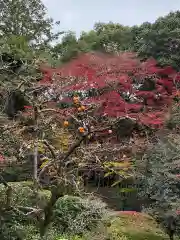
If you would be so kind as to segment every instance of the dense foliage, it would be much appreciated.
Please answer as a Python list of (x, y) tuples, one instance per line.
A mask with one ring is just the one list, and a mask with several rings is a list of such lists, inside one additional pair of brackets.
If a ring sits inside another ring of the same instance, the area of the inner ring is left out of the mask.
[[(54, 34), (52, 30), (54, 23), (53, 19), (47, 17), (47, 11), (44, 5), (40, 0), (36, 0), (30, 1), (29, 0), (23, 1), (18, 0), (16, 1), (5, 0), (1, 1), (0, 10), (1, 11), (0, 18), (0, 37), (3, 38), (7, 36), (14, 36), (25, 37), (27, 41), (33, 44), (38, 45), (46, 44), (55, 39), (59, 37), (59, 32)], [(57, 21), (56, 24), (60, 24)]]
[(68, 233), (74, 235), (82, 235), (86, 232), (94, 229), (100, 222), (105, 216), (106, 212), (106, 206), (103, 202), (98, 199), (90, 199), (85, 198), (83, 199), (76, 197), (69, 196), (65, 196), (64, 198), (58, 200), (55, 206), (54, 215), (54, 224), (60, 233)]
[[(101, 237), (113, 239), (128, 239), (132, 236), (118, 231), (107, 233), (108, 226), (104, 225), (103, 219), (104, 213), (109, 214), (103, 203), (87, 197), (86, 187), (90, 180), (98, 188), (118, 186), (122, 187), (122, 182), (130, 181), (133, 188), (126, 187), (121, 189), (117, 188), (123, 198), (129, 192), (138, 190), (141, 204), (158, 222), (163, 223), (171, 239), (178, 230), (179, 178), (179, 143), (177, 136), (179, 129), (179, 82), (180, 78), (179, 69), (179, 11), (160, 18), (153, 24), (145, 23), (140, 26), (129, 27), (111, 23), (96, 23), (93, 30), (82, 33), (78, 40), (73, 32), (68, 32), (59, 43), (52, 47), (49, 43), (58, 37), (60, 33), (53, 33), (53, 20), (46, 16), (46, 8), (40, 0), (28, 1), (13, 1), (3, 0), (0, 7), (0, 158), (0, 180), (2, 184), (0, 191), (0, 222), (0, 236), (2, 240), (58, 239), (59, 235), (71, 235), (70, 240), (76, 235), (75, 239), (84, 238), (97, 239), (94, 230), (98, 224), (103, 224), (104, 234), (100, 233)], [(33, 179), (33, 183), (23, 182), (13, 184), (8, 182), (26, 180)], [(72, 61), (56, 68), (51, 67), (70, 60)], [(168, 218), (169, 214), (173, 217), (173, 230)], [(161, 232), (157, 237), (162, 237)], [(152, 235), (146, 235), (147, 239)]]
[(121, 51), (135, 51), (144, 59), (151, 57), (157, 60), (158, 63), (164, 66), (169, 65), (173, 67), (177, 70), (179, 70), (179, 34), (180, 14), (179, 10), (175, 12), (170, 12), (167, 16), (158, 18), (154, 23), (146, 22), (139, 26), (128, 27), (120, 24), (109, 22), (111, 23), (97, 23), (94, 25), (94, 29), (88, 32), (83, 32), (78, 40), (75, 35), (76, 34), (70, 32), (63, 38), (62, 42), (57, 44), (53, 49), (54, 54), (58, 58), (60, 57), (62, 61), (67, 61), (78, 54), (82, 52), (97, 51), (109, 52), (113, 52), (117, 53)]
[[(44, 77), (41, 81), (41, 84), (50, 84), (49, 88), (51, 91), (52, 95), (49, 100), (53, 101), (53, 98), (61, 107), (64, 102), (65, 111), (71, 111), (70, 96), (75, 92), (80, 96), (85, 106), (91, 104), (97, 105), (96, 115), (113, 118), (128, 117), (135, 119), (138, 123), (146, 126), (158, 128), (162, 126), (165, 119), (164, 115), (177, 89), (177, 85), (179, 81), (179, 75), (170, 67), (162, 68), (158, 67), (156, 63), (153, 59), (142, 63), (136, 56), (135, 54), (130, 53), (126, 53), (116, 56), (105, 54), (95, 53), (93, 54), (85, 54), (59, 68), (53, 69), (43, 69), (45, 73)], [(64, 78), (68, 79), (71, 78), (71, 81), (67, 82), (65, 87), (63, 89), (60, 85)]]
[(175, 68), (179, 70), (179, 50), (180, 38), (179, 40), (180, 12), (178, 11), (176, 12), (170, 12), (167, 16), (158, 18), (153, 24), (147, 23), (142, 24), (140, 27), (133, 27), (132, 32), (134, 35), (135, 42), (134, 43), (134, 49), (143, 57), (148, 58), (152, 56), (162, 65), (170, 65)]
[(141, 180), (141, 187), (139, 188), (139, 192), (141, 199), (144, 199), (143, 204), (144, 210), (153, 216), (164, 228), (168, 234), (172, 236), (175, 232), (179, 234), (179, 228), (180, 224), (179, 219), (179, 163), (179, 138), (173, 134), (169, 134), (171, 135), (162, 138), (147, 151), (143, 159), (144, 163), (144, 171), (139, 172), (138, 178), (142, 179)]

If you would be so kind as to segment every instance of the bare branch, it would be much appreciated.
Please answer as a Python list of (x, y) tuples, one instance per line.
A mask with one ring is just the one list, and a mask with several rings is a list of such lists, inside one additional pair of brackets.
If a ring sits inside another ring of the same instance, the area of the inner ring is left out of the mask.
[(54, 159), (56, 159), (56, 155), (52, 147), (48, 142), (47, 140), (43, 140), (43, 142), (48, 148), (51, 153), (51, 154)]
[[(87, 134), (85, 135), (78, 140), (78, 141), (73, 144), (65, 155), (64, 158), (58, 161), (59, 165), (59, 166), (63, 163), (64, 166), (65, 163), (66, 166), (70, 163), (66, 163), (66, 165), (65, 162), (70, 155), (75, 151), (75, 149), (79, 147), (82, 142), (86, 139), (87, 135)], [(40, 171), (38, 180), (39, 182), (42, 176), (47, 170), (49, 167), (53, 165), (56, 161), (52, 161), (50, 162), (42, 168), (43, 169)]]

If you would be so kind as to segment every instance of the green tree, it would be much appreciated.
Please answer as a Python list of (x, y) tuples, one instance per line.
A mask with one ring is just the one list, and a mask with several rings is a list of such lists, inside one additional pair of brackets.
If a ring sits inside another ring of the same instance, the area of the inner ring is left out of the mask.
[(83, 32), (80, 37), (78, 42), (80, 45), (80, 49), (82, 45), (82, 43), (86, 43), (86, 50), (88, 49), (109, 52), (116, 52), (120, 51), (129, 50), (132, 40), (132, 34), (129, 27), (124, 26), (120, 24), (116, 24), (111, 22), (107, 23), (108, 24), (99, 22), (94, 25), (94, 29), (87, 33)]
[(74, 57), (75, 57), (80, 53), (85, 52), (89, 52), (94, 50), (98, 50), (101, 48), (100, 43), (100, 39), (96, 32), (93, 30), (89, 32), (82, 32), (82, 33), (79, 39), (78, 40), (75, 33), (70, 31), (66, 33), (63, 37), (61, 42), (54, 46), (52, 49), (53, 54), (56, 59), (60, 59), (62, 63), (63, 62), (66, 62), (70, 60)]
[[(132, 35), (130, 29), (130, 27), (124, 26), (120, 24), (117, 24), (110, 22), (108, 24), (102, 23), (96, 23), (94, 27), (94, 29), (99, 37), (100, 44), (101, 48), (106, 50), (106, 51), (110, 49), (110, 51), (120, 51), (129, 50), (132, 40)], [(113, 47), (114, 45), (115, 47), (115, 48)]]
[[(54, 22), (52, 18), (47, 17), (47, 11), (44, 5), (41, 0), (23, 0), (25, 1), (17, 0), (2, 0), (0, 4), (0, 37), (15, 35), (16, 36), (22, 36), (26, 37), (27, 41), (30, 42), (30, 41), (37, 44), (43, 43), (47, 43), (52, 40), (58, 38), (60, 32), (54, 33), (53, 34), (52, 29)], [(59, 25), (59, 22), (54, 23)]]
[[(141, 199), (143, 199), (144, 206), (144, 210), (153, 216), (157, 221), (157, 222), (162, 224), (169, 236), (172, 236), (175, 232), (179, 232), (179, 218), (176, 211), (179, 211), (179, 199), (180, 195), (179, 182), (179, 155), (180, 151), (179, 138), (175, 135), (170, 135), (165, 138), (158, 141), (143, 157), (143, 163), (145, 163), (144, 173), (143, 174), (139, 172), (137, 176), (141, 178), (141, 182), (139, 192)], [(141, 162), (141, 171), (143, 165)]]
[(100, 45), (100, 37), (95, 30), (92, 30), (88, 32), (82, 32), (80, 37), (78, 41), (78, 44), (81, 50), (87, 51), (98, 50), (101, 48)]
[(158, 18), (153, 24), (147, 23), (142, 24), (140, 27), (135, 26), (132, 28), (132, 32), (134, 44), (133, 43), (134, 50), (138, 52), (141, 57), (146, 58), (152, 57), (156, 59), (161, 65), (170, 65), (179, 70), (180, 52), (180, 11), (175, 12), (170, 12), (167, 16)]
[(63, 62), (68, 61), (82, 52), (98, 51), (107, 52), (116, 52), (128, 50), (131, 48), (132, 40), (132, 34), (129, 27), (128, 27), (110, 22), (109, 24), (101, 23), (96, 23), (93, 30), (86, 32), (82, 32), (78, 40), (74, 32), (68, 32), (62, 39), (61, 43), (58, 43), (52, 50), (56, 58), (60, 58)]
[(63, 37), (61, 42), (57, 44), (52, 48), (52, 52), (55, 58), (57, 59), (61, 59), (62, 63), (63, 62), (69, 61), (72, 58), (77, 55), (80, 49), (79, 50), (78, 42), (76, 36), (74, 32), (68, 31)]

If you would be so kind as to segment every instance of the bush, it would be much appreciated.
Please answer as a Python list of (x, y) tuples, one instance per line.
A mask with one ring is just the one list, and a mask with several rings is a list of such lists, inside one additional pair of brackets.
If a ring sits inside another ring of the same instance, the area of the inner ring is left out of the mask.
[[(24, 226), (24, 229), (23, 229), (26, 234), (23, 239), (24, 240), (39, 240), (41, 239), (40, 236), (39, 232), (36, 226), (30, 225), (26, 226)], [(57, 232), (56, 229), (50, 228), (45, 235), (42, 240), (67, 240), (65, 239), (70, 240), (66, 238), (61, 238)]]
[[(30, 219), (29, 219), (18, 210), (17, 206), (26, 207), (38, 207), (43, 208), (47, 202), (47, 201), (49, 197), (49, 192), (47, 191), (37, 191), (39, 192), (34, 191), (32, 182), (19, 182), (15, 183), (10, 183), (8, 184), (12, 187), (12, 191), (11, 206), (13, 206), (13, 209), (7, 210), (2, 213), (1, 214), (0, 235), (0, 239), (3, 240), (16, 240), (20, 239), (25, 240), (27, 235), (33, 236), (32, 231), (34, 231), (37, 235), (38, 231), (35, 226), (36, 222), (35, 220), (30, 222)], [(2, 184), (0, 184), (0, 201), (1, 207), (5, 201), (6, 197), (6, 190)], [(27, 240), (31, 239), (28, 236)], [(31, 238), (34, 240), (37, 238)], [(30, 224), (35, 224), (33, 225), (28, 225)]]
[(180, 187), (179, 161), (180, 149), (179, 136), (172, 133), (159, 140), (152, 147), (146, 154), (143, 158), (144, 162), (146, 162), (146, 166), (143, 177), (141, 175), (141, 184), (139, 190), (139, 195), (143, 202), (143, 211), (151, 215), (162, 226), (166, 233), (171, 234), (179, 233), (180, 220), (176, 213), (179, 211)]
[[(41, 208), (43, 208), (45, 205), (50, 195), (50, 192), (48, 191), (37, 191), (39, 192), (34, 191), (33, 183), (28, 181), (26, 182), (19, 182), (9, 183), (9, 184), (12, 188), (12, 194), (11, 205), (13, 206), (17, 206), (17, 205), (30, 207), (37, 206)], [(5, 200), (6, 196), (6, 190), (2, 184), (0, 184), (0, 204), (2, 205)]]
[(88, 198), (84, 199), (77, 197), (69, 196), (65, 196), (57, 201), (54, 212), (54, 225), (61, 233), (63, 232), (67, 232), (71, 234), (81, 234), (85, 232), (85, 231), (89, 231), (95, 227), (96, 227), (100, 220), (105, 216), (106, 212), (106, 206), (103, 202), (98, 199), (92, 199)]

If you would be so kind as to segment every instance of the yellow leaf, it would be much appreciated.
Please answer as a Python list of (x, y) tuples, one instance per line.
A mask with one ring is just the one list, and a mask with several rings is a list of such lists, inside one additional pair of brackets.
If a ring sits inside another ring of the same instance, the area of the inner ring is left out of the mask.
[(43, 143), (39, 142), (38, 145), (38, 152), (44, 153), (45, 151), (45, 149)]
[(62, 151), (67, 151), (69, 147), (69, 145), (70, 135), (69, 135), (66, 133), (62, 133), (55, 136), (57, 137), (55, 139), (56, 143), (56, 147), (59, 148), (59, 146)]
[(43, 162), (41, 166), (40, 167), (41, 169), (48, 164), (49, 161), (48, 160), (44, 162)]
[(44, 148), (40, 147), (38, 147), (38, 152), (40, 153), (44, 153)]
[(121, 182), (123, 181), (121, 180), (119, 180), (115, 182), (110, 186), (113, 187), (117, 185)]
[(109, 172), (105, 174), (104, 177), (107, 177), (113, 174), (113, 172)]
[(123, 171), (128, 171), (130, 169), (128, 168), (123, 168)]
[(120, 170), (121, 171), (117, 171), (117, 174), (124, 177), (127, 175), (124, 171)]

